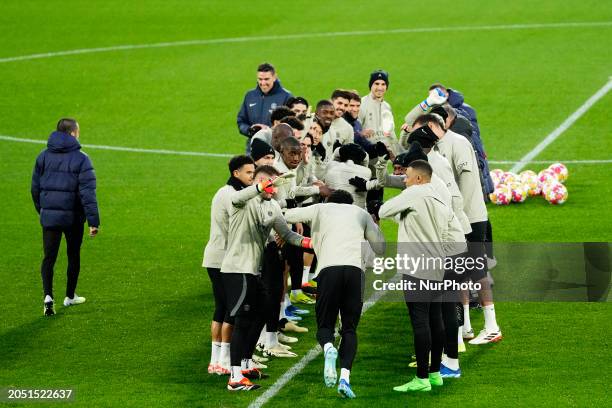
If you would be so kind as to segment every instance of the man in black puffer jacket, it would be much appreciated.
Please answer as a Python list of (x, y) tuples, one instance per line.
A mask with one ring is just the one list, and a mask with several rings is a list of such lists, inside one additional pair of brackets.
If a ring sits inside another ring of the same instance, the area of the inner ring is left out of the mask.
[(57, 130), (50, 135), (46, 149), (40, 153), (36, 161), (32, 177), (31, 193), (35, 207), (40, 216), (43, 234), (44, 257), (41, 268), (44, 293), (44, 314), (48, 316), (55, 314), (52, 290), (53, 282), (53, 270), (63, 233), (66, 237), (68, 261), (66, 298), (63, 303), (67, 306), (84, 303), (86, 299), (75, 294), (80, 268), (80, 249), (83, 237), (84, 223), (87, 219), (89, 226), (89, 234), (92, 238), (97, 234), (100, 222), (96, 197), (96, 178), (92, 164), (88, 156), (80, 150), (82, 145), (78, 142), (79, 126), (76, 120), (67, 118), (58, 121)]

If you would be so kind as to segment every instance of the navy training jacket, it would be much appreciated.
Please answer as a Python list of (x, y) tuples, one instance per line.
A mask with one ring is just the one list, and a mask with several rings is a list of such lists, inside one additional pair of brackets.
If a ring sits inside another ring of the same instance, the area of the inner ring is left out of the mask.
[(47, 144), (47, 148), (40, 153), (36, 160), (32, 176), (31, 193), (35, 208), (40, 215), (40, 222), (43, 227), (66, 227), (79, 223), (83, 224), (87, 219), (89, 226), (99, 227), (100, 222), (96, 194), (96, 176), (91, 162), (87, 154), (81, 151), (81, 145), (76, 138), (68, 134), (56, 131), (50, 135)]
[(292, 96), (291, 92), (283, 88), (278, 78), (268, 94), (264, 94), (258, 86), (246, 93), (240, 110), (237, 116), (237, 123), (240, 133), (250, 138), (248, 131), (250, 126), (256, 123), (260, 123), (270, 126), (270, 114), (276, 107), (284, 105), (288, 99)]

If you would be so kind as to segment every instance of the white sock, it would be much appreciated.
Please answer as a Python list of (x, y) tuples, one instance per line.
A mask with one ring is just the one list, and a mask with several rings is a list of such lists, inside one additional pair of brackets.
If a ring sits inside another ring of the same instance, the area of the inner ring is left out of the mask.
[(494, 332), (499, 331), (499, 328), (496, 321), (495, 309), (493, 304), (488, 305), (484, 306), (484, 310), (485, 328), (487, 332)]
[(327, 342), (329, 343), (324, 344), (323, 348), (324, 354), (326, 353), (329, 348), (333, 347), (333, 344), (331, 342)]
[(300, 289), (296, 290), (291, 290), (293, 296), (297, 296), (302, 293), (302, 290)]
[(463, 305), (464, 323), (464, 325), (463, 326), (465, 331), (469, 331), (473, 329), (472, 328), (470, 318), (470, 313), (469, 304), (467, 305)]
[(249, 359), (242, 359), (241, 362), (241, 370), (248, 370), (249, 368)]
[(463, 338), (462, 331), (463, 333), (463, 326), (459, 326), (458, 331), (458, 344), (462, 344), (464, 343)]
[(266, 332), (266, 348), (270, 349), (278, 345), (278, 337), (277, 332)]
[(310, 266), (304, 266), (303, 269), (302, 281), (302, 285), (303, 285), (309, 282), (309, 280)]
[(285, 293), (284, 300), (284, 307), (288, 307), (292, 305), (290, 298), (288, 293)]
[(221, 346), (221, 353), (219, 356), (219, 363), (222, 367), (229, 368), (230, 366), (230, 344), (228, 343), (223, 343), (222, 341)]
[(279, 319), (287, 318), (285, 310), (288, 305), (287, 304), (284, 299), (281, 303), (280, 310)]
[(350, 370), (349, 370), (345, 368), (341, 368), (340, 378), (341, 380), (343, 379), (348, 383), (350, 384)]
[(442, 364), (443, 364), (447, 367), (453, 370), (458, 370), (459, 368), (459, 360), (457, 359), (453, 359), (449, 358), (446, 354), (443, 354), (442, 359)]
[(221, 352), (221, 343), (219, 342), (214, 342), (214, 340), (211, 344), (211, 356), (210, 363), (211, 365), (215, 365), (219, 363), (219, 360)]
[(44, 303), (51, 302), (53, 302), (53, 298), (52, 300), (51, 296), (47, 295), (46, 296), (44, 300)]
[(264, 326), (264, 327), (260, 333), (257, 343), (258, 344), (266, 344), (266, 326)]
[(241, 381), (244, 377), (242, 373), (242, 371), (241, 366), (231, 366), (231, 377), (230, 381), (232, 382), (236, 382)]

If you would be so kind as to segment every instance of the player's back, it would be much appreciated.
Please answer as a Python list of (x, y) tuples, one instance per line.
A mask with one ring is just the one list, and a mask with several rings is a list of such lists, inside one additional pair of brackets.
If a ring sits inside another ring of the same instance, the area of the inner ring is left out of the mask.
[(328, 266), (351, 265), (362, 268), (362, 245), (366, 240), (365, 236), (368, 223), (374, 224), (369, 214), (362, 209), (354, 205), (331, 203), (318, 204), (311, 225), (312, 237), (314, 248), (318, 261), (317, 270), (319, 271)]

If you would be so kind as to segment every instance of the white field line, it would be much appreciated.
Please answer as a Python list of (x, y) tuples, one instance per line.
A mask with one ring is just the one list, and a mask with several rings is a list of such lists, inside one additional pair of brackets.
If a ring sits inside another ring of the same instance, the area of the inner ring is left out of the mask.
[(610, 77), (607, 83), (594, 94), (581, 106), (573, 113), (560, 125), (548, 135), (544, 139), (513, 166), (510, 171), (515, 173), (521, 170), (536, 157), (570, 127), (581, 117), (596, 103), (608, 93), (612, 87), (612, 77)]
[[(230, 158), (235, 155), (224, 153), (215, 153), (188, 151), (181, 151), (162, 149), (150, 149), (103, 145), (83, 144), (82, 147), (89, 149), (94, 149), (120, 151), (153, 154), (175, 155), (190, 156), (209, 157)], [(593, 160), (532, 160), (528, 163), (539, 164), (550, 164), (554, 162), (559, 162), (565, 164), (612, 164), (612, 159), (597, 159)], [(47, 140), (37, 139), (22, 138), (10, 136), (0, 135), (0, 140), (23, 143), (37, 144), (46, 145)], [(519, 161), (494, 160), (490, 160), (488, 164), (515, 164)]]
[[(120, 151), (140, 153), (159, 154), (171, 155), (192, 156), (214, 157), (227, 158), (233, 157), (233, 154), (217, 153), (182, 151), (159, 149), (148, 149), (116, 146), (85, 144), (81, 144), (82, 148), (93, 149)], [(0, 140), (25, 143), (41, 144), (46, 145), (48, 141), (44, 140), (20, 138), (10, 136), (0, 135)]]
[(271, 35), (244, 37), (190, 40), (141, 44), (132, 44), (58, 51), (25, 55), (0, 58), (0, 63), (5, 63), (65, 56), (130, 50), (156, 48), (162, 48), (219, 44), (285, 40), (305, 39), (335, 37), (365, 36), (399, 34), (480, 31), (494, 31), (540, 29), (573, 28), (602, 27), (612, 27), (612, 21), (602, 21), (600, 22), (573, 22), (551, 23), (517, 24), (495, 25), (434, 27), (387, 29), (388, 30), (370, 30), (311, 33), (304, 33), (280, 35)]

